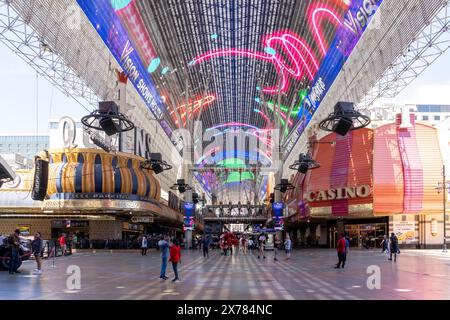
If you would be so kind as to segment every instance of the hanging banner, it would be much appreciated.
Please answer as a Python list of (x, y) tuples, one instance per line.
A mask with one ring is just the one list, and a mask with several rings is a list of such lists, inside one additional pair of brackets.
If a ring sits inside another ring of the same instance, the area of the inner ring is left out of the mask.
[(283, 230), (284, 226), (283, 215), (284, 207), (284, 203), (280, 202), (276, 202), (272, 204), (272, 214), (275, 225), (274, 228), (276, 230)]
[(373, 17), (383, 0), (353, 0), (343, 22), (340, 25), (334, 39), (321, 64), (314, 81), (308, 94), (300, 108), (300, 112), (298, 112), (299, 122), (290, 134), (284, 146), (287, 154), (291, 152), (316, 111), (337, 77), (348, 58), (370, 23)]
[[(124, 8), (113, 8), (114, 1), (106, 0), (77, 0), (77, 2), (111, 53), (123, 70), (128, 79), (133, 85), (151, 112), (160, 123), (166, 134), (170, 139), (172, 132), (171, 127), (163, 117), (163, 111), (165, 107), (160, 95), (154, 83), (149, 74), (153, 67), (151, 63), (148, 67), (144, 66), (137, 49), (117, 13)], [(156, 56), (151, 62), (154, 64), (160, 60)]]
[(185, 202), (184, 205), (183, 209), (184, 213), (184, 222), (183, 229), (184, 231), (189, 230), (194, 230), (195, 226), (194, 216), (195, 214), (195, 204), (191, 202)]

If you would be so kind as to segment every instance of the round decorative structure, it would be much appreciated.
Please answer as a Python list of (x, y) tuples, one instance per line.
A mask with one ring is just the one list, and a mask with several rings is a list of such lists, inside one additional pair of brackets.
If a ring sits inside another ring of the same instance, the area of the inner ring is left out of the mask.
[(50, 197), (55, 194), (114, 194), (131, 195), (137, 198), (158, 200), (160, 196), (160, 186), (152, 171), (141, 168), (141, 163), (146, 159), (129, 154), (121, 153), (111, 154), (98, 149), (65, 149), (61, 150), (50, 150), (49, 180), (47, 193)]

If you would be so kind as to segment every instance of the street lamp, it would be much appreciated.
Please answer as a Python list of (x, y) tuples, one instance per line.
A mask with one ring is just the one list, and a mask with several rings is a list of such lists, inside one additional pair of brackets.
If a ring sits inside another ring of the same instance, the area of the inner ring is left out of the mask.
[(446, 194), (450, 187), (448, 184), (449, 182), (446, 181), (446, 178), (445, 165), (443, 165), (442, 175), (443, 179), (443, 181), (438, 183), (437, 187), (434, 189), (436, 189), (438, 193), (443, 192), (443, 226), (444, 230), (443, 241), (443, 252), (447, 252), (446, 239)]

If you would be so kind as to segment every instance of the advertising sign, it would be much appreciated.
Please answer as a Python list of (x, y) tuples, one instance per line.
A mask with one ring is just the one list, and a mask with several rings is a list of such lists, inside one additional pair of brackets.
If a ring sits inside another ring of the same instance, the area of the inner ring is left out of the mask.
[(415, 222), (413, 221), (394, 221), (393, 230), (398, 239), (398, 241), (406, 241), (406, 243), (410, 243), (410, 242), (415, 240)]
[(184, 213), (184, 225), (183, 227), (184, 231), (189, 230), (194, 230), (195, 226), (194, 216), (195, 214), (195, 207), (194, 203), (190, 202), (185, 202), (184, 205), (183, 209)]
[(272, 204), (273, 219), (275, 223), (275, 225), (274, 229), (277, 230), (283, 230), (284, 226), (283, 215), (284, 205), (285, 204), (280, 202), (276, 202)]
[(298, 113), (299, 121), (287, 140), (285, 146), (288, 155), (295, 145), (322, 101), (331, 87), (334, 81), (366, 29), (383, 0), (353, 0), (343, 22), (340, 26), (332, 43), (315, 77), (315, 79), (301, 108), (301, 112)]
[(31, 229), (30, 225), (22, 225), (18, 227), (19, 231), (20, 231), (20, 235), (26, 237), (26, 236), (30, 236), (31, 234)]
[(154, 222), (154, 218), (151, 216), (135, 216), (131, 218), (131, 221), (134, 223), (152, 223)]
[[(163, 116), (164, 104), (158, 91), (154, 83), (149, 74), (148, 67), (144, 66), (141, 60), (138, 52), (121, 20), (113, 7), (114, 1), (106, 0), (99, 0), (95, 1), (89, 0), (77, 0), (77, 2), (113, 56), (119, 64), (134, 87), (156, 119), (160, 120), (160, 123), (165, 133), (170, 138), (172, 130)], [(155, 61), (160, 59), (156, 57)]]

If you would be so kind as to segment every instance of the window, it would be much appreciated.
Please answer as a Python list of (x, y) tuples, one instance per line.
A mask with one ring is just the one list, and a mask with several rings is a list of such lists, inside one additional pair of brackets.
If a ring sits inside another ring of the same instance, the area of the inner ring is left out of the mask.
[(434, 115), (434, 120), (438, 121), (442, 118), (438, 115), (436, 115), (435, 117)]
[(429, 116), (425, 115), (422, 117), (422, 120), (427, 121), (429, 120)]

